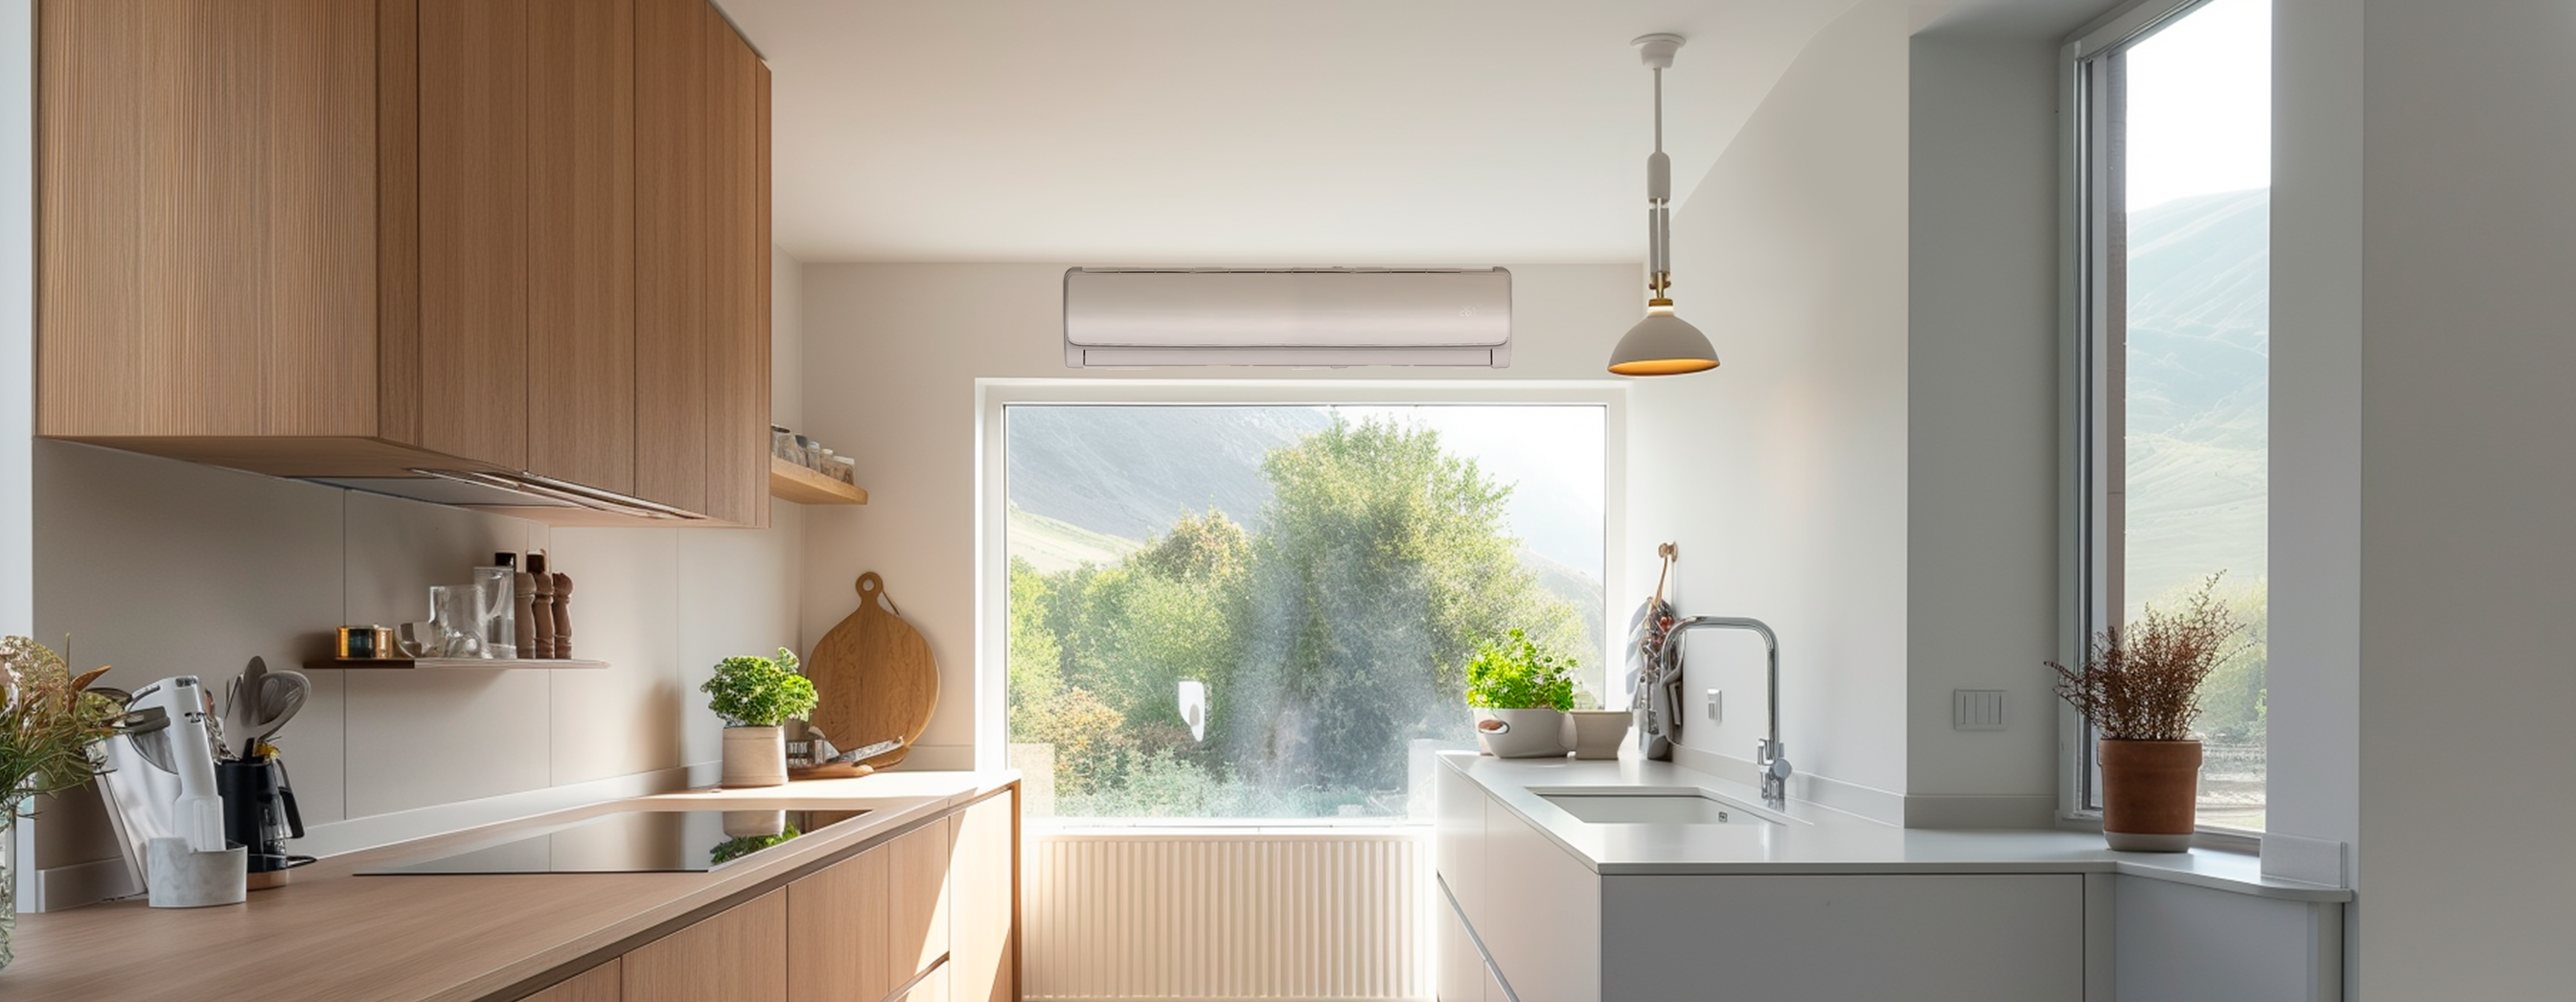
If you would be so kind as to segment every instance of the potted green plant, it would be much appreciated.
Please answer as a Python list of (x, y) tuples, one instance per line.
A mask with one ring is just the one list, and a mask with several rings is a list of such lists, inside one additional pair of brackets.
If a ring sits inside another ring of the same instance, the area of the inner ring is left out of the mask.
[(748, 655), (721, 660), (700, 690), (710, 695), (709, 708), (726, 721), (720, 783), (727, 787), (774, 786), (786, 783), (785, 748), (782, 723), (810, 712), (818, 701), (812, 681), (798, 674), (799, 661), (788, 649), (780, 648), (776, 660)]
[(91, 781), (100, 766), (90, 746), (111, 736), (125, 711), (119, 700), (89, 688), (107, 669), (103, 667), (75, 676), (61, 657), (25, 636), (0, 637), (0, 969), (12, 960), (11, 934), (15, 918), (14, 824), (35, 798), (74, 789)]
[(2110, 627), (2094, 637), (2080, 669), (2049, 661), (2057, 676), (2055, 691), (2093, 724), (2099, 736), (2097, 759), (2102, 779), (2103, 827), (2109, 848), (2127, 851), (2186, 852), (2196, 830), (2197, 779), (2203, 750), (2190, 728), (2200, 711), (2199, 692), (2203, 682), (2235, 649), (2242, 626), (2213, 594), (2219, 575), (2213, 575), (2172, 614), (2148, 604), (2130, 628)]
[(1501, 641), (1486, 641), (1467, 665), (1467, 702), (1478, 711), (1477, 738), (1486, 753), (1502, 758), (1563, 756), (1568, 750), (1564, 737), (1565, 714), (1574, 704), (1573, 659), (1541, 647), (1521, 629), (1514, 628)]

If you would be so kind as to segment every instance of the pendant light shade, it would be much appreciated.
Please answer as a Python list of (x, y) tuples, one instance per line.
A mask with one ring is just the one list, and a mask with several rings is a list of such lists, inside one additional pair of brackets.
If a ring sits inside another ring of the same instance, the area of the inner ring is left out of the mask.
[(1649, 307), (1645, 318), (1631, 328), (1618, 343), (1609, 361), (1608, 372), (1629, 376), (1677, 375), (1717, 368), (1720, 363), (1709, 340), (1694, 326), (1676, 316), (1668, 300), (1656, 300)]
[(1670, 66), (1684, 39), (1674, 34), (1652, 34), (1635, 39), (1643, 63), (1654, 75), (1655, 148), (1647, 163), (1649, 262), (1647, 315), (1621, 338), (1606, 366), (1610, 373), (1627, 376), (1659, 376), (1701, 372), (1720, 365), (1710, 341), (1697, 328), (1676, 316), (1670, 296), (1671, 276), (1669, 247), (1670, 227), (1670, 162), (1661, 148), (1661, 72)]

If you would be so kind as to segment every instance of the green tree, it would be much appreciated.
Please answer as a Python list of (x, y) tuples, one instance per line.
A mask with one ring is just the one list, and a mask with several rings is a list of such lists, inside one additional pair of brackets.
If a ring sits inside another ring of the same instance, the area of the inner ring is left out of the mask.
[(1501, 530), (1510, 489), (1440, 449), (1436, 432), (1372, 420), (1356, 424), (1337, 419), (1331, 427), (1268, 455), (1263, 468), (1276, 493), (1266, 512), (1267, 529), (1254, 544), (1245, 643), (1236, 678), (1227, 733), (1233, 759), (1265, 786), (1388, 790), (1404, 785), (1405, 743), (1416, 737), (1464, 738), (1467, 734), (1461, 669), (1481, 640), (1518, 626), (1558, 648), (1574, 648), (1581, 634), (1571, 609), (1545, 594), (1515, 556), (1516, 542)]

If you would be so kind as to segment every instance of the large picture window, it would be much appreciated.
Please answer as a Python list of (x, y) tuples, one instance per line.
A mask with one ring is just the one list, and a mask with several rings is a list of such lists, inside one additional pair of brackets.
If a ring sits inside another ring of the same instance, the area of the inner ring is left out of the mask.
[(1471, 738), (1462, 667), (1481, 645), (1517, 627), (1580, 663), (1582, 687), (1604, 699), (1605, 407), (1598, 405), (1168, 405), (1014, 404), (1003, 408), (1007, 759), (1032, 778), (1031, 814), (1086, 818), (1386, 818), (1406, 815), (1418, 758), (1442, 742), (1464, 747)]
[[(2209, 0), (2157, 10), (2077, 46), (2081, 214), (2079, 287), (2084, 420), (2082, 504), (2081, 636), (2136, 616), (2149, 604), (2169, 610), (2208, 580), (2247, 629), (2244, 646), (2209, 679), (2195, 730), (2206, 750), (2199, 815), (2203, 826), (2260, 832), (2265, 820), (2266, 663), (2271, 7), (2269, 0)], [(2082, 808), (2099, 806), (2087, 733), (2078, 770)]]

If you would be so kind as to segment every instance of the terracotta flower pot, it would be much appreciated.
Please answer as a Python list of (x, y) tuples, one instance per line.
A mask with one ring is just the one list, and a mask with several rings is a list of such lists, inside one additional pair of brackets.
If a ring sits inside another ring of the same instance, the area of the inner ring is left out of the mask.
[(2102, 773), (2103, 830), (2110, 849), (2125, 851), (2180, 852), (2189, 850), (2196, 828), (2195, 804), (2202, 747), (2199, 741), (2148, 741), (2104, 739), (2098, 743), (2097, 759)]

